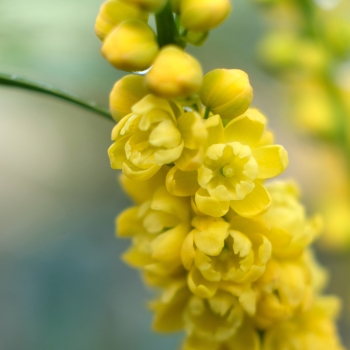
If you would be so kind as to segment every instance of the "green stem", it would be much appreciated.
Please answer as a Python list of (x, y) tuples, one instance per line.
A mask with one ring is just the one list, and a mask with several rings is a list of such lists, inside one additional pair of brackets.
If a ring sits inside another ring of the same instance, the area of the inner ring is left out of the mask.
[(108, 110), (92, 101), (87, 101), (64, 91), (47, 84), (37, 82), (15, 75), (0, 73), (0, 85), (10, 86), (38, 92), (56, 97), (61, 99), (75, 104), (79, 106), (94, 112), (108, 119), (113, 121), (112, 117)]
[(204, 119), (208, 119), (209, 115), (210, 115), (210, 111), (209, 107), (206, 107), (204, 117)]
[(158, 41), (159, 46), (162, 47), (167, 45), (172, 44), (183, 46), (179, 38), (180, 38), (176, 24), (174, 18), (172, 11), (171, 4), (170, 0), (168, 0), (165, 6), (162, 11), (155, 15), (156, 21)]

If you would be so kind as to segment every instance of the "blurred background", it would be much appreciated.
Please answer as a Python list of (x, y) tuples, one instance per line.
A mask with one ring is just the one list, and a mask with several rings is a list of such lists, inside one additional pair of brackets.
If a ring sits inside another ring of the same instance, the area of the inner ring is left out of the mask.
[[(82, 109), (56, 99), (11, 88), (0, 87), (0, 341), (0, 350), (97, 350), (175, 349), (182, 335), (165, 336), (152, 333), (150, 329), (152, 316), (146, 309), (146, 301), (151, 294), (141, 282), (138, 273), (121, 263), (120, 256), (129, 243), (114, 237), (114, 219), (119, 212), (131, 204), (117, 183), (117, 172), (110, 169), (107, 153), (113, 123)], [(20, 75), (50, 84), (107, 106), (109, 93), (113, 85), (122, 75), (105, 61), (99, 53), (100, 41), (95, 37), (93, 28), (102, 0), (45, 0), (0, 0), (0, 72)], [(255, 92), (254, 104), (269, 116), (271, 128), (275, 130), (277, 142), (284, 145), (290, 153), (290, 165), (283, 178), (294, 177), (301, 185), (304, 200), (310, 213), (315, 210), (318, 194), (328, 187), (342, 172), (342, 158), (331, 148), (298, 132), (287, 118), (285, 86), (262, 70), (256, 60), (256, 47), (267, 27), (266, 21), (256, 6), (248, 1), (237, 0), (229, 20), (211, 33), (208, 41), (202, 48), (188, 48), (202, 63), (205, 71), (215, 68), (239, 68), (248, 72)], [(316, 248), (319, 259), (330, 271), (330, 283), (327, 291), (342, 296), (344, 306), (339, 325), (345, 345), (350, 346), (350, 302), (348, 273), (350, 266), (350, 252), (330, 250), (319, 244)]]

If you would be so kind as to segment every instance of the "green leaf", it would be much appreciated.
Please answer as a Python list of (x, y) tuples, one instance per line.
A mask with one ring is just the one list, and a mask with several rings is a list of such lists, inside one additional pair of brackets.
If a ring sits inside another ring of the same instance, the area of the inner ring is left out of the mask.
[(34, 81), (12, 74), (0, 73), (0, 85), (10, 86), (38, 92), (53, 96), (61, 99), (75, 104), (82, 107), (94, 112), (112, 121), (114, 121), (109, 111), (105, 108), (92, 101), (88, 101), (71, 94), (47, 84)]

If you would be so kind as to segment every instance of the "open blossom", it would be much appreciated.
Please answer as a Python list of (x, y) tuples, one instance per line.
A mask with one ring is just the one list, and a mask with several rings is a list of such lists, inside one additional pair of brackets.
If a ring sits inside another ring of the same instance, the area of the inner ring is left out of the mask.
[(265, 236), (266, 228), (258, 222), (240, 217), (236, 216), (229, 223), (220, 218), (204, 217), (195, 217), (192, 221), (192, 225), (195, 227), (186, 238), (182, 248), (182, 260), (185, 267), (190, 270), (188, 277), (188, 283), (190, 288), (193, 293), (202, 297), (212, 297), (220, 287), (220, 282), (224, 281), (228, 283), (239, 284), (247, 284), (255, 281), (264, 273), (265, 265), (270, 258), (271, 254), (271, 245), (269, 241)]
[[(182, 192), (195, 195), (195, 202), (200, 212), (215, 217), (225, 216), (230, 207), (241, 216), (250, 217), (266, 212), (271, 204), (271, 199), (269, 194), (262, 183), (263, 180), (275, 177), (284, 171), (288, 164), (288, 154), (282, 146), (272, 144), (265, 129), (266, 119), (260, 112), (254, 109), (250, 109), (243, 115), (234, 119), (224, 127), (219, 115), (211, 117), (205, 122), (208, 133), (208, 138), (205, 147), (203, 163), (197, 172), (198, 186), (188, 187), (193, 183), (192, 178), (197, 174), (190, 172), (178, 175), (174, 174), (182, 169), (176, 169), (168, 176), (167, 181), (168, 190), (173, 193)], [(183, 179), (176, 184), (176, 178)], [(182, 181), (187, 177), (189, 181)]]
[(195, 111), (185, 113), (180, 105), (176, 101), (158, 98), (152, 95), (147, 95), (132, 107), (132, 112), (124, 117), (113, 129), (112, 138), (115, 142), (109, 149), (108, 153), (111, 161), (112, 169), (122, 169), (124, 174), (134, 180), (145, 180), (153, 176), (164, 165), (174, 163), (182, 170), (192, 170), (198, 168), (201, 163), (202, 146), (206, 139), (207, 133), (200, 115)]
[(133, 239), (133, 244), (123, 256), (124, 260), (133, 266), (155, 272), (161, 274), (169, 274), (182, 268), (180, 253), (183, 242), (190, 229), (190, 223), (189, 219), (190, 209), (189, 204), (186, 199), (175, 197), (169, 194), (164, 186), (160, 186), (154, 193), (151, 199), (138, 206), (132, 207), (126, 210), (120, 214), (117, 220), (117, 234), (121, 237), (129, 237)]

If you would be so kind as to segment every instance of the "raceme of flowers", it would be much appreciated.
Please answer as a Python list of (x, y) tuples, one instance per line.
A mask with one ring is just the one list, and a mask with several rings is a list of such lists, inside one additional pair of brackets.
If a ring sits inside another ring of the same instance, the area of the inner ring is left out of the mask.
[[(131, 239), (132, 244), (123, 256), (124, 261), (142, 271), (145, 282), (159, 292), (149, 306), (154, 313), (153, 329), (162, 332), (186, 331), (186, 336), (182, 350), (315, 350), (342, 350), (334, 324), (339, 306), (337, 298), (320, 295), (327, 276), (313, 256), (310, 246), (322, 228), (319, 216), (308, 218), (299, 200), (299, 188), (291, 181), (266, 182), (282, 173), (288, 165), (288, 155), (283, 146), (275, 144), (273, 133), (267, 128), (267, 119), (258, 109), (251, 107), (253, 91), (246, 73), (240, 70), (215, 69), (204, 76), (199, 62), (184, 51), (185, 43), (201, 45), (210, 30), (220, 24), (230, 12), (230, 3), (226, 0), (110, 0), (103, 4), (95, 26), (96, 33), (102, 41), (102, 54), (115, 67), (131, 72), (147, 70), (143, 75), (128, 74), (116, 83), (110, 95), (110, 110), (117, 123), (112, 132), (113, 143), (108, 151), (112, 168), (121, 170), (120, 183), (136, 204), (121, 213), (116, 220), (118, 236)], [(157, 36), (147, 23), (150, 14), (155, 14), (157, 23), (168, 13), (171, 17), (176, 40), (167, 44), (159, 44), (169, 26), (157, 24)]]

